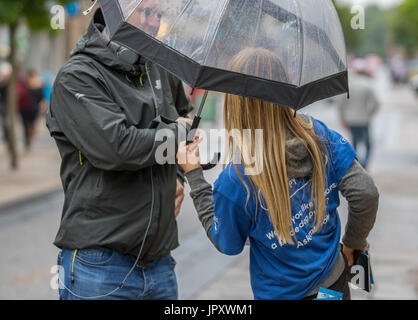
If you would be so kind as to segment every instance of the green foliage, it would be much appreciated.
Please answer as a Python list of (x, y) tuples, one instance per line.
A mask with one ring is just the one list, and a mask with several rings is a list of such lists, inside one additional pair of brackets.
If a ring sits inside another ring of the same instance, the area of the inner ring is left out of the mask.
[(340, 19), (345, 39), (347, 50), (351, 52), (357, 53), (364, 40), (363, 34), (363, 30), (355, 30), (351, 28), (351, 22), (353, 15), (351, 12), (351, 4), (345, 1), (333, 0), (335, 6)]
[(404, 0), (396, 9), (393, 13), (391, 21), (393, 36), (395, 43), (404, 47), (408, 52), (411, 56), (418, 51), (418, 0)]
[[(52, 1), (44, 0), (0, 0), (0, 24), (13, 25), (18, 25), (22, 21), (26, 21), (26, 22), (30, 29), (37, 30), (49, 27), (50, 23), (50, 18), (48, 10), (47, 3)], [(55, 2), (62, 4), (70, 2), (74, 2), (74, 0), (61, 0)]]
[(362, 35), (363, 39), (362, 45), (358, 48), (359, 54), (364, 55), (371, 53), (375, 53), (381, 56), (385, 55), (388, 44), (390, 31), (388, 15), (388, 11), (384, 9), (377, 5), (370, 5), (365, 8), (366, 25)]
[(354, 2), (350, 2), (342, 0), (333, 0), (341, 21), (348, 51), (357, 55), (363, 56), (371, 53), (375, 53), (384, 57), (388, 47), (394, 43), (405, 47), (412, 56), (418, 49), (418, 0), (404, 0), (398, 7), (391, 9), (383, 8), (377, 4), (368, 5), (365, 9), (365, 30), (355, 30), (351, 28), (351, 20), (354, 16), (351, 12), (351, 7)]
[(22, 11), (22, 5), (21, 1), (6, 0), (2, 0), (0, 3), (0, 24), (16, 25), (18, 21), (20, 16), (20, 12)]

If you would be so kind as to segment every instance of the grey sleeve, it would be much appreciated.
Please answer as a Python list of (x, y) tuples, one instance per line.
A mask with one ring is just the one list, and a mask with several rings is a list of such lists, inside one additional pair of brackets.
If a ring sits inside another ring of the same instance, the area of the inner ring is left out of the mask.
[(346, 199), (348, 202), (348, 217), (345, 232), (342, 241), (348, 247), (359, 250), (363, 250), (367, 244), (366, 240), (375, 222), (378, 208), (379, 194), (374, 182), (370, 176), (356, 159), (339, 184), (338, 187), (341, 193)]
[[(187, 138), (189, 131), (190, 133), (191, 127), (188, 123), (187, 123), (183, 121), (180, 121), (178, 122), (181, 127), (179, 127), (179, 135), (180, 133), (179, 141), (185, 141)], [(177, 177), (183, 185), (183, 187), (186, 182), (184, 170), (182, 169), (180, 165), (177, 164)]]
[(212, 224), (214, 215), (214, 206), (212, 186), (206, 181), (203, 175), (203, 170), (200, 166), (199, 168), (193, 170), (186, 173), (185, 175), (190, 186), (191, 190), (190, 195), (193, 199), (194, 205), (198, 214), (198, 217), (202, 225), (205, 230), (208, 237), (213, 244), (218, 250), (218, 251), (222, 252), (212, 238), (211, 235)]

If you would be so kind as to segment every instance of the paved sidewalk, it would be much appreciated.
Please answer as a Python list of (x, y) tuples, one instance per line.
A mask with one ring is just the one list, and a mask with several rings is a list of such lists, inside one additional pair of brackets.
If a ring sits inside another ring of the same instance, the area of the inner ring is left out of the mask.
[(44, 194), (61, 188), (61, 183), (59, 175), (60, 161), (60, 157), (54, 141), (50, 136), (45, 124), (43, 117), (38, 120), (38, 134), (30, 152), (25, 151), (23, 144), (21, 125), (17, 125), (18, 154), (19, 156), (19, 168), (16, 172), (10, 169), (9, 158), (6, 145), (1, 141), (0, 146), (0, 207), (4, 206), (11, 203)]

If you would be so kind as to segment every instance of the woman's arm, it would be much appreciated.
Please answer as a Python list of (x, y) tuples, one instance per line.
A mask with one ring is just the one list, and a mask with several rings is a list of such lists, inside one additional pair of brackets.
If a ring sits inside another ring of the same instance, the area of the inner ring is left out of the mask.
[[(213, 191), (211, 185), (206, 182), (203, 175), (203, 170), (200, 165), (200, 158), (198, 144), (203, 140), (196, 137), (194, 142), (186, 146), (185, 142), (180, 143), (177, 155), (178, 164), (182, 167), (191, 188), (191, 195), (200, 221), (206, 232), (208, 237), (217, 249), (222, 253), (229, 255), (235, 255), (240, 253), (243, 249), (249, 234), (251, 223), (249, 216), (244, 213), (244, 209), (228, 196), (228, 189), (231, 182), (229, 178), (227, 179), (221, 174), (215, 184), (215, 190)], [(224, 191), (219, 190), (224, 189)]]
[(185, 173), (185, 177), (186, 177), (191, 189), (190, 194), (192, 198), (200, 221), (202, 225), (205, 230), (208, 237), (217, 249), (221, 251), (214, 240), (212, 238), (211, 233), (214, 215), (214, 206), (212, 186), (206, 181), (203, 175), (203, 170), (201, 166), (197, 168)]
[(379, 194), (377, 189), (373, 180), (360, 164), (355, 159), (352, 165), (338, 185), (339, 190), (348, 202), (348, 218), (344, 235), (342, 240), (344, 245), (352, 249), (363, 250), (367, 245), (367, 237), (375, 222), (378, 208)]

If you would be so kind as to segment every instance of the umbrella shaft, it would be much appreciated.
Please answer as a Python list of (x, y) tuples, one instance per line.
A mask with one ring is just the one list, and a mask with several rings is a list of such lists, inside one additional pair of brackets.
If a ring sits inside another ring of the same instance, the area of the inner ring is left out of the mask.
[[(208, 91), (206, 90), (203, 96), (198, 110), (197, 117), (200, 117), (203, 110), (204, 105), (206, 101), (208, 95)], [(196, 128), (191, 128), (194, 129)]]
[[(197, 129), (199, 126), (204, 105), (206, 101), (208, 95), (208, 91), (205, 91), (204, 95), (203, 96), (197, 113), (194, 118), (191, 128), (191, 130)], [(189, 140), (188, 138), (187, 143), (188, 144), (193, 143), (194, 139)]]

